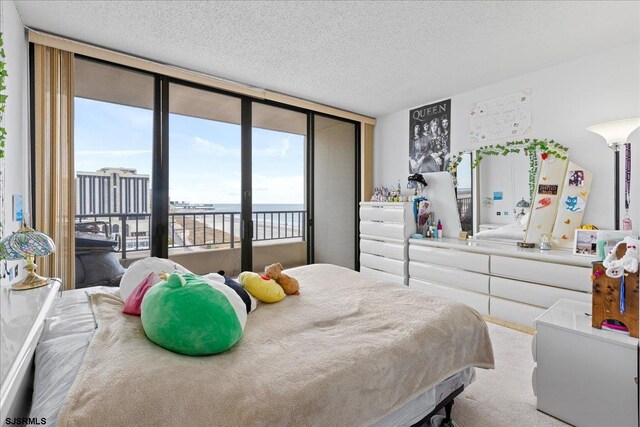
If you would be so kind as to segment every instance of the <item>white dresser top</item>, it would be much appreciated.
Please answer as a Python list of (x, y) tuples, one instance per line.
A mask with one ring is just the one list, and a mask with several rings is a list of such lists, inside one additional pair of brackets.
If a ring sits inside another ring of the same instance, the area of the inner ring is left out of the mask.
[(584, 302), (566, 299), (561, 299), (541, 315), (535, 321), (536, 327), (540, 324), (548, 326), (553, 328), (566, 330), (595, 339), (626, 347), (637, 348), (639, 343), (638, 339), (621, 333), (605, 330), (593, 328), (591, 315), (592, 305)]
[(58, 282), (53, 282), (49, 285), (34, 289), (22, 291), (11, 291), (9, 285), (0, 285), (0, 381), (4, 390), (6, 386), (6, 382), (12, 378), (7, 378), (8, 372), (12, 370), (12, 365), (17, 359), (18, 354), (21, 350), (25, 341), (31, 333), (35, 322), (40, 318), (44, 319), (43, 307), (50, 307), (59, 287)]
[(490, 255), (496, 255), (548, 262), (586, 267), (591, 267), (592, 263), (596, 258), (573, 255), (571, 251), (554, 249), (550, 250), (541, 250), (537, 248), (521, 248), (517, 246), (515, 242), (511, 243), (502, 243), (483, 241), (470, 239), (465, 241), (454, 238), (426, 239), (415, 239), (411, 238), (410, 244), (452, 249), (485, 254)]

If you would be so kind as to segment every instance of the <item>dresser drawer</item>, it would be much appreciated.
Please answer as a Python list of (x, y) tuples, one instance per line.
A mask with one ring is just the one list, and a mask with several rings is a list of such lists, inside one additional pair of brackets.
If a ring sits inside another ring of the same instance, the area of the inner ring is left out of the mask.
[(413, 261), (420, 261), (428, 263), (457, 268), (480, 273), (489, 273), (489, 255), (466, 252), (449, 249), (425, 246), (414, 244), (409, 244), (409, 259)]
[(360, 258), (360, 262), (361, 266), (394, 274), (404, 277), (405, 274), (404, 261), (400, 261), (392, 259), (364, 253), (361, 253)]
[(360, 219), (363, 220), (385, 222), (389, 222), (404, 223), (404, 210), (402, 206), (395, 207), (369, 206), (360, 206)]
[(491, 256), (491, 274), (501, 276), (507, 277), (569, 289), (585, 292), (590, 292), (591, 288), (591, 269), (585, 267), (581, 267), (524, 259), (499, 256)]
[(467, 291), (460, 289), (452, 288), (416, 279), (410, 278), (409, 283), (410, 288), (429, 293), (438, 296), (452, 299), (467, 305), (474, 309), (483, 315), (489, 315), (489, 296)]
[(364, 235), (369, 235), (384, 238), (389, 238), (403, 240), (411, 234), (408, 229), (404, 224), (396, 223), (388, 223), (368, 221), (360, 221), (360, 233)]
[(405, 257), (405, 246), (401, 244), (365, 239), (360, 239), (360, 249), (361, 253), (365, 253), (377, 255), (403, 261)]
[(478, 273), (472, 272), (419, 262), (413, 260), (409, 262), (409, 277), (449, 286), (452, 286), (480, 293), (489, 294), (489, 276)]
[(550, 307), (560, 299), (571, 299), (591, 303), (591, 294), (548, 286), (513, 280), (493, 276), (495, 277), (491, 277), (490, 284), (491, 295), (528, 304), (546, 308)]
[(490, 316), (530, 328), (534, 328), (534, 320), (539, 316), (546, 311), (546, 309), (522, 303), (510, 301), (492, 296), (490, 299)]
[(402, 285), (405, 285), (405, 281), (404, 277), (385, 272), (380, 271), (361, 266), (360, 272), (368, 276), (381, 281), (385, 282), (389, 282)]

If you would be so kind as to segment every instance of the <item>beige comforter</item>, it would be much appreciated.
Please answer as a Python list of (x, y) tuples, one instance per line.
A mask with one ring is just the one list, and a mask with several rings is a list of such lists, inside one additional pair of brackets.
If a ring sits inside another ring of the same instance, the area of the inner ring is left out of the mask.
[(121, 314), (123, 303), (117, 294), (101, 293), (91, 297), (98, 328), (58, 419), (60, 426), (251, 426), (346, 426), (367, 425), (394, 411), (413, 398), (457, 372), (471, 366), (489, 368), (494, 366), (492, 348), (486, 325), (480, 315), (465, 305), (435, 297), (397, 285), (384, 284), (342, 267), (321, 264), (291, 269), (286, 272), (300, 280), (301, 295), (288, 297), (276, 304), (262, 304), (249, 316), (243, 339), (227, 353), (206, 357), (192, 357), (175, 354), (146, 340), (139, 318)]

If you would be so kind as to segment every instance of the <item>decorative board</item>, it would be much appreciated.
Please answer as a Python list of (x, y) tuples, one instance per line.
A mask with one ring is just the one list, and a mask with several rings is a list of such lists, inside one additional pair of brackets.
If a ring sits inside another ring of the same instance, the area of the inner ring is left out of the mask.
[(560, 198), (562, 194), (568, 164), (568, 160), (563, 160), (543, 153), (541, 156), (536, 189), (533, 199), (529, 221), (525, 237), (525, 242), (539, 244), (542, 234), (551, 234), (556, 220)]
[(531, 129), (532, 89), (526, 89), (508, 95), (476, 103), (470, 106), (470, 143), (480, 143), (496, 139), (513, 138), (530, 133)]
[(558, 207), (558, 211), (553, 229), (552, 240), (554, 247), (563, 248), (572, 248), (574, 243), (574, 235), (575, 229), (581, 226), (592, 180), (592, 173), (580, 166), (572, 162), (569, 162)]

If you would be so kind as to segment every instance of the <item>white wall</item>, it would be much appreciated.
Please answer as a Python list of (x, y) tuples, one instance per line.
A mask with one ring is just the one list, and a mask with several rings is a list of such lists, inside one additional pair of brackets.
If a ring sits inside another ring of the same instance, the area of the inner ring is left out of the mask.
[[(533, 89), (532, 121), (533, 132), (528, 137), (552, 139), (570, 148), (569, 156), (572, 160), (594, 173), (594, 180), (584, 219), (584, 223), (593, 223), (602, 228), (613, 228), (614, 221), (613, 196), (613, 153), (606, 146), (602, 138), (584, 129), (589, 126), (597, 123), (625, 118), (640, 117), (640, 43), (637, 42), (459, 94), (452, 94), (451, 151), (474, 149), (469, 140), (469, 106), (473, 103), (512, 93), (527, 88)], [(374, 185), (396, 185), (399, 178), (405, 183), (407, 175), (409, 109), (401, 111), (377, 118), (374, 137)], [(632, 158), (632, 169), (636, 172), (632, 177), (632, 218), (636, 232), (640, 229), (640, 131), (635, 131), (630, 138), (634, 143)], [(422, 105), (440, 100), (426, 97)], [(495, 174), (503, 174), (502, 170), (495, 170)], [(489, 142), (505, 142), (497, 140)]]
[[(5, 216), (2, 220), (5, 225), (4, 232), (5, 236), (19, 228), (20, 224), (12, 219), (12, 194), (22, 194), (25, 214), (28, 210), (28, 178), (29, 174), (28, 153), (28, 45), (23, 23), (12, 0), (2, 0), (0, 5), (2, 29), (8, 74), (7, 83), (7, 100), (4, 125), (7, 131), (4, 165), (5, 169), (4, 210)], [(24, 270), (20, 266), (18, 278), (13, 281), (24, 278)], [(16, 262), (8, 262), (9, 267), (15, 267)], [(6, 278), (1, 283), (9, 283)]]

